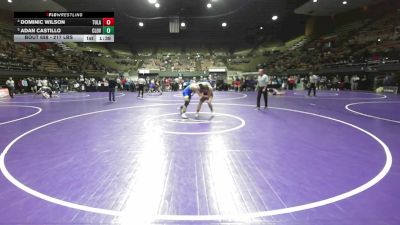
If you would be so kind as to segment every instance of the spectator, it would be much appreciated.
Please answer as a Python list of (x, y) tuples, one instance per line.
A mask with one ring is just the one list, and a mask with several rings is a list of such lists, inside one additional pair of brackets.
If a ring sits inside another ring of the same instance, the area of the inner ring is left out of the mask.
[(7, 87), (9, 92), (9, 96), (12, 98), (14, 98), (15, 86), (14, 79), (13, 81), (12, 77), (8, 77), (10, 78), (6, 81), (6, 85)]
[(108, 83), (109, 99), (110, 103), (111, 101), (115, 102), (115, 91), (117, 90), (115, 90), (117, 86), (117, 81), (114, 79), (110, 78), (109, 80), (108, 78)]

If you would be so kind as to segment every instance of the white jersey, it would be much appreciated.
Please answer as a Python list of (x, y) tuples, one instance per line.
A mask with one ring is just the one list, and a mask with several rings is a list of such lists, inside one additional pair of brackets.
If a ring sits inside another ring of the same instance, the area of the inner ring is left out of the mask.
[(268, 83), (269, 79), (267, 75), (265, 74), (261, 75), (263, 76), (258, 76), (257, 82), (258, 80), (258, 86), (261, 87), (266, 87)]
[(309, 77), (310, 83), (316, 84), (318, 80), (318, 76), (316, 75), (312, 75)]
[(15, 85), (14, 80), (7, 80), (6, 82), (6, 86), (10, 88), (13, 88)]
[(41, 80), (41, 82), (42, 86), (47, 87), (48, 86), (48, 82), (45, 78), (44, 80)]
[(146, 84), (146, 80), (143, 78), (139, 78), (138, 80), (138, 84), (141, 85), (142, 85)]

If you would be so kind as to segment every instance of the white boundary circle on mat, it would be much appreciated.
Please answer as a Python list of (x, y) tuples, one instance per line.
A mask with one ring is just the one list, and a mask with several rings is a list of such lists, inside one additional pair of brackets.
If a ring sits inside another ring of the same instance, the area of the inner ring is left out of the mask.
[(203, 124), (218, 123), (222, 123), (225, 121), (208, 120), (194, 119), (190, 119), (191, 118), (187, 119), (170, 119), (166, 120), (167, 122), (174, 123), (178, 123), (195, 124)]
[[(339, 96), (339, 94), (337, 93), (329, 93), (332, 95), (325, 95), (327, 94), (326, 92), (322, 92), (323, 93), (325, 94), (319, 96), (326, 97), (335, 96)], [(303, 93), (295, 92), (292, 94), (300, 96), (304, 96), (308, 94), (307, 93)], [(321, 91), (320, 93), (321, 94)]]
[(182, 94), (174, 94), (173, 97), (180, 98), (182, 98)]
[[(165, 96), (166, 95), (162, 95), (158, 96), (148, 96), (154, 98), (144, 98), (143, 100), (151, 101), (156, 102), (156, 101), (165, 102), (181, 102), (183, 101), (183, 97), (181, 94), (180, 97), (182, 98), (181, 100), (173, 99), (160, 99), (159, 97)], [(219, 98), (214, 96), (213, 100), (214, 102), (217, 101), (234, 100), (242, 99), (247, 98), (247, 94), (238, 93), (234, 93), (236, 94), (243, 95), (239, 97), (223, 98)], [(192, 99), (191, 103), (192, 102), (197, 102), (200, 100), (198, 99)], [(178, 94), (174, 94), (173, 97), (179, 97), (175, 95), (180, 95)], [(232, 93), (230, 92), (221, 92), (222, 93)], [(215, 93), (219, 93), (219, 92), (215, 92)]]
[[(276, 209), (251, 213), (219, 215), (155, 215), (152, 219), (155, 221), (247, 221), (255, 218), (271, 216), (291, 213), (319, 207), (327, 205), (349, 198), (362, 192), (372, 187), (385, 177), (389, 171), (392, 165), (392, 155), (387, 145), (375, 135), (357, 126), (341, 120), (326, 116), (308, 112), (284, 108), (273, 107), (269, 107), (270, 109), (294, 112), (317, 117), (337, 122), (355, 129), (367, 135), (380, 144), (386, 157), (385, 165), (379, 173), (369, 181), (354, 189), (338, 195), (325, 199), (304, 204), (280, 209)], [(14, 185), (24, 191), (38, 198), (55, 204), (79, 210), (106, 215), (117, 216), (124, 216), (124, 213), (120, 211), (92, 207), (62, 200), (39, 192), (25, 185), (12, 176), (7, 169), (5, 163), (5, 157), (15, 143), (27, 135), (33, 132), (50, 125), (71, 119), (99, 113), (124, 109), (143, 108), (161, 106), (170, 106), (175, 104), (158, 104), (154, 105), (137, 106), (117, 108), (86, 113), (68, 117), (45, 124), (30, 130), (22, 134), (9, 143), (5, 148), (0, 156), (0, 169), (4, 176)], [(225, 104), (221, 103), (218, 105), (241, 106), (254, 108), (254, 105), (236, 104)]]
[[(217, 116), (224, 116), (236, 119), (240, 121), (240, 125), (228, 129), (216, 131), (200, 132), (180, 132), (176, 131), (162, 130), (161, 132), (169, 134), (189, 135), (195, 135), (214, 134), (218, 134), (230, 132), (237, 130), (245, 126), (245, 122), (242, 118), (229, 114), (218, 113), (214, 113), (216, 117)], [(145, 120), (144, 123), (145, 127), (149, 127), (149, 121), (160, 117), (174, 115), (179, 116), (179, 113), (170, 113), (166, 114), (163, 114), (151, 117)], [(195, 114), (192, 112), (187, 112), (187, 114)], [(209, 113), (201, 113), (204, 114), (211, 114)]]
[(396, 120), (389, 119), (381, 117), (375, 116), (369, 114), (363, 113), (360, 112), (352, 109), (351, 108), (350, 106), (354, 105), (371, 104), (388, 104), (392, 103), (396, 104), (400, 104), (400, 101), (387, 101), (383, 102), (359, 102), (348, 104), (345, 106), (346, 110), (347, 110), (356, 114), (361, 115), (363, 116), (372, 118), (386, 121), (400, 124), (400, 121)]
[[(63, 96), (60, 98), (65, 99), (73, 99), (82, 98), (86, 98), (91, 96), (90, 94), (78, 95), (73, 97), (70, 95), (74, 95), (74, 93), (62, 93), (58, 94), (55, 95)], [(67, 97), (70, 96), (72, 97)]]
[(33, 114), (23, 117), (8, 121), (4, 122), (0, 122), (0, 125), (2, 125), (10, 123), (15, 122), (32, 117), (40, 113), (41, 113), (42, 109), (43, 108), (33, 106), (17, 105), (1, 105), (0, 103), (0, 107), (14, 107), (29, 108), (33, 108), (39, 110)]
[[(0, 104), (39, 104), (53, 102), (79, 102), (88, 101), (104, 99), (108, 99), (108, 92), (103, 92), (106, 93), (107, 93), (107, 97), (90, 98), (86, 98), (73, 100), (64, 100), (66, 101), (60, 100), (62, 101), (56, 100), (42, 99), (42, 101), (23, 102), (5, 102), (0, 100)], [(117, 95), (115, 96), (116, 98), (125, 96), (124, 92), (123, 94), (122, 92), (121, 95)], [(69, 99), (71, 99), (70, 97)]]
[[(90, 97), (90, 95), (89, 94), (85, 94), (83, 95), (79, 95), (78, 97), (78, 95), (74, 97), (61, 97), (64, 99), (70, 99), (83, 98)], [(32, 97), (36, 95), (34, 94), (27, 94), (23, 95), (16, 95), (13, 97), (19, 98), (28, 97)], [(73, 94), (77, 94), (75, 93), (57, 93), (59, 94), (54, 94), (52, 95), (63, 96), (67, 96)], [(40, 97), (39, 95), (38, 98)], [(42, 97), (41, 99), (43, 99)]]
[[(343, 100), (372, 100), (381, 99), (385, 99), (388, 97), (385, 95), (378, 94), (374, 93), (360, 92), (351, 92), (343, 91), (339, 93), (349, 93), (368, 94), (377, 96), (379, 97), (370, 97), (372, 98), (366, 97), (367, 98), (359, 97), (345, 97), (345, 96), (341, 98), (338, 97), (339, 95), (336, 97), (329, 97), (325, 96), (319, 97), (318, 95), (319, 91), (317, 91), (316, 97), (309, 98), (309, 97), (298, 95), (296, 97), (295, 93), (293, 96), (287, 95), (283, 95), (275, 96), (281, 98), (281, 97), (286, 98), (298, 98), (314, 100), (322, 99)], [(322, 93), (325, 93), (327, 91), (322, 91)]]

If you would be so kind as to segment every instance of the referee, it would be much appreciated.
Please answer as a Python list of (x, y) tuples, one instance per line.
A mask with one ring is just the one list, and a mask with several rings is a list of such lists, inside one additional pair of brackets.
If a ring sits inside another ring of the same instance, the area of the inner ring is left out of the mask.
[(258, 70), (257, 87), (256, 86), (257, 94), (257, 110), (260, 110), (260, 106), (261, 96), (262, 94), (264, 97), (264, 101), (265, 105), (264, 109), (267, 109), (268, 105), (268, 95), (267, 84), (269, 80), (268, 76), (265, 74), (264, 73), (264, 69), (260, 69)]
[(309, 83), (308, 96), (310, 96), (311, 92), (312, 89), (313, 91), (313, 95), (315, 98), (316, 94), (316, 86), (319, 78), (318, 77), (318, 76), (312, 73), (310, 73), (309, 79)]
[(144, 78), (140, 77), (138, 80), (138, 95), (137, 97), (139, 98), (141, 94), (141, 98), (143, 98), (144, 87), (146, 83), (146, 80)]
[(108, 81), (108, 84), (109, 98), (110, 103), (111, 101), (115, 102), (115, 89), (117, 85), (117, 81), (114, 79), (110, 78)]

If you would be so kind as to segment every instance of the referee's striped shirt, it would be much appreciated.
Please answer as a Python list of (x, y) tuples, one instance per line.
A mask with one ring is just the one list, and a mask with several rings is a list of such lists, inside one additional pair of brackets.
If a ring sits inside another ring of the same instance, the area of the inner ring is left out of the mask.
[(261, 87), (266, 87), (269, 80), (268, 76), (265, 74), (261, 75), (263, 76), (258, 76), (258, 86)]

